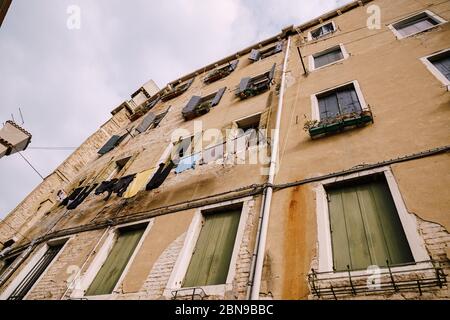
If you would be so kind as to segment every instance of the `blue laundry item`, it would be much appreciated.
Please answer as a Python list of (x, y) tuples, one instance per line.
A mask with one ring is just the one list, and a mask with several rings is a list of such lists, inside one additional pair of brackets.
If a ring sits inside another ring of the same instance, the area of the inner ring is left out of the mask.
[(175, 173), (180, 173), (186, 170), (195, 168), (195, 164), (200, 158), (200, 153), (196, 153), (196, 154), (191, 155), (180, 159), (178, 165), (175, 170)]

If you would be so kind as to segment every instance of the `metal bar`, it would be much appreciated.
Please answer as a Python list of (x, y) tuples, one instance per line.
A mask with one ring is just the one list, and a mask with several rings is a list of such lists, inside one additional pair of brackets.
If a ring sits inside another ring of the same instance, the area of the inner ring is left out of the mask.
[(398, 289), (395, 282), (390, 266), (389, 262), (390, 261), (386, 260), (387, 265), (389, 272), (389, 273), (391, 280), (394, 290), (395, 291), (396, 291), (397, 293)]
[(308, 75), (308, 72), (305, 66), (303, 58), (301, 53), (300, 48), (301, 47), (297, 46), (297, 50), (299, 55), (299, 57), (301, 61), (302, 66), (304, 71), (304, 75)]
[(350, 269), (349, 265), (347, 265), (348, 275), (349, 280), (352, 291), (352, 294), (355, 295), (356, 295), (356, 291), (353, 285)]

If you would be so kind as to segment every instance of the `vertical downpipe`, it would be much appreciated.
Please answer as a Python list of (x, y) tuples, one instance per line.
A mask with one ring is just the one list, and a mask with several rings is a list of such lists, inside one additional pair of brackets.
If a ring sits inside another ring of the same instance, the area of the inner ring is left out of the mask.
[(289, 54), (291, 41), (290, 35), (288, 38), (286, 51), (284, 59), (278, 103), (274, 135), (273, 139), (269, 173), (267, 184), (268, 185), (263, 196), (262, 205), (260, 216), (260, 220), (257, 235), (257, 242), (255, 246), (255, 251), (253, 259), (250, 277), (250, 300), (258, 300), (259, 298), (264, 258), (270, 211), (273, 189), (272, 187), (277, 169), (279, 146), (279, 132), (280, 128), (284, 94), (285, 88), (285, 79)]

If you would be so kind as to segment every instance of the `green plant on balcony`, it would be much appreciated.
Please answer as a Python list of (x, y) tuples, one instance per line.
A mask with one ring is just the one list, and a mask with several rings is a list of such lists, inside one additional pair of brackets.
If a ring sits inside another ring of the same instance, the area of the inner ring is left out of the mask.
[(308, 132), (312, 138), (317, 136), (335, 133), (343, 130), (349, 127), (359, 127), (371, 122), (373, 123), (373, 118), (372, 113), (369, 108), (364, 110), (342, 114), (319, 121), (317, 120), (306, 120), (304, 124), (304, 130)]

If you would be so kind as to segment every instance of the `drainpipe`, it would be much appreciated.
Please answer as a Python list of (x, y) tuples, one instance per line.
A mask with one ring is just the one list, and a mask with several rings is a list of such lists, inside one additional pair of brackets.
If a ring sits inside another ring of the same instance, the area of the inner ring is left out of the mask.
[(262, 205), (259, 219), (259, 223), (257, 235), (257, 243), (255, 246), (255, 250), (253, 257), (250, 278), (250, 288), (249, 295), (251, 300), (258, 300), (260, 290), (266, 243), (267, 234), (271, 204), (275, 174), (277, 169), (278, 156), (279, 134), (283, 103), (283, 99), (285, 88), (285, 78), (291, 41), (290, 35), (289, 35), (284, 60), (283, 67), (276, 119), (274, 136), (272, 146), (268, 180), (266, 189), (262, 199)]

